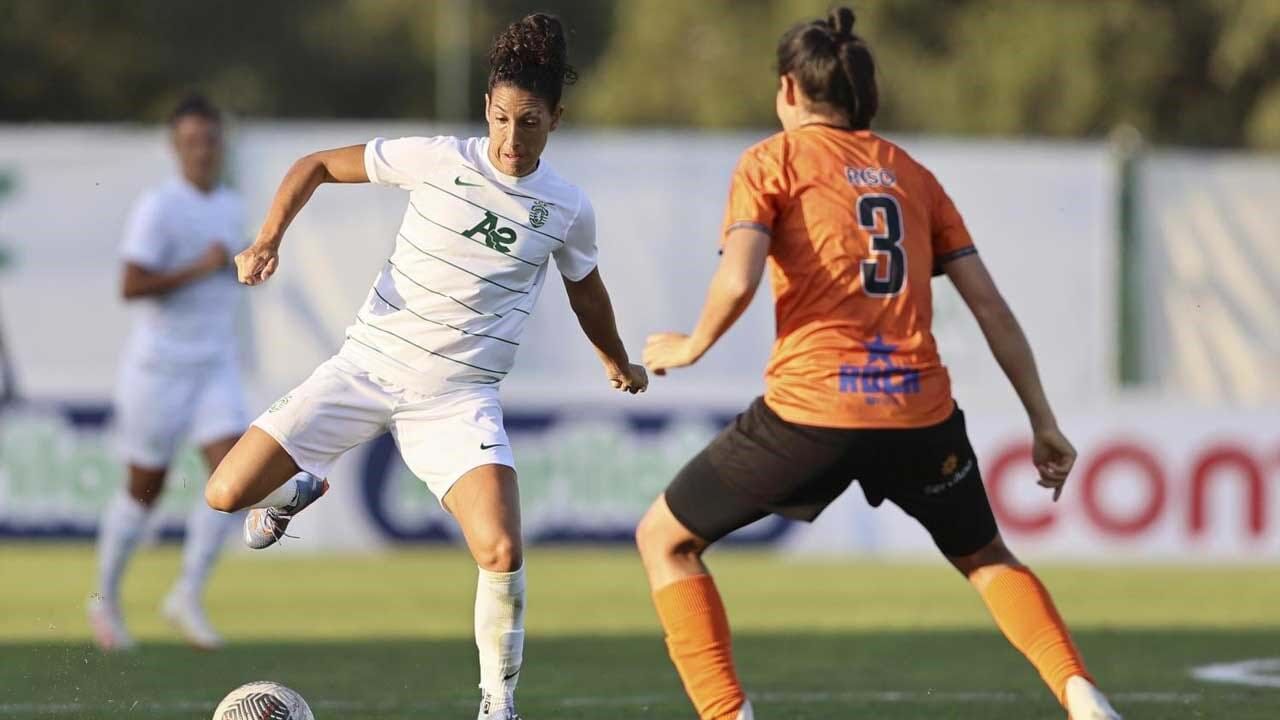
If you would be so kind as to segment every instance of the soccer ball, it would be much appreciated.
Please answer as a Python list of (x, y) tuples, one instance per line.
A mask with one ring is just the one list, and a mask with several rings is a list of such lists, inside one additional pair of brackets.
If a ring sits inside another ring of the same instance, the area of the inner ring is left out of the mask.
[(303, 698), (295, 691), (278, 683), (270, 681), (256, 681), (244, 685), (234, 690), (225, 697), (214, 712), (213, 720), (315, 720), (312, 712)]

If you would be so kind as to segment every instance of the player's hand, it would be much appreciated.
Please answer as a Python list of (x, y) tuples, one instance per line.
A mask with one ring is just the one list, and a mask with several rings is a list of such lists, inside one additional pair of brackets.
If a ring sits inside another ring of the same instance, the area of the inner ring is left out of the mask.
[(256, 242), (235, 257), (238, 278), (241, 283), (252, 286), (264, 282), (273, 275), (279, 264), (278, 249), (275, 244)]
[(647, 339), (643, 355), (644, 365), (653, 371), (655, 375), (664, 376), (668, 369), (683, 367), (693, 364), (700, 358), (693, 345), (692, 339), (686, 334), (670, 332), (650, 334)]
[(628, 363), (624, 368), (610, 369), (608, 373), (611, 385), (616, 389), (634, 394), (644, 392), (648, 385), (648, 377), (645, 368), (640, 364)]
[(226, 267), (230, 262), (230, 257), (226, 248), (220, 241), (215, 241), (210, 243), (197, 261), (198, 267), (206, 274), (212, 274)]
[(1057, 427), (1037, 431), (1034, 436), (1032, 453), (1034, 464), (1040, 475), (1039, 486), (1054, 489), (1053, 500), (1057, 501), (1062, 493), (1064, 485), (1077, 457), (1077, 451)]

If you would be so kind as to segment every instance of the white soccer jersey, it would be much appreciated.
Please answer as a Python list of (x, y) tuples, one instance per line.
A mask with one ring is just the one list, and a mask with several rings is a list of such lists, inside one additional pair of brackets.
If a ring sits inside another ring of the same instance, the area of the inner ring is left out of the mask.
[[(153, 271), (170, 272), (193, 264), (213, 242), (223, 243), (230, 257), (247, 247), (243, 204), (238, 194), (223, 186), (205, 194), (182, 178), (176, 178), (144, 194), (131, 212), (121, 249), (123, 259)], [(235, 317), (242, 294), (232, 265), (166, 294), (143, 298), (129, 304), (135, 319), (126, 354), (134, 360), (173, 363), (204, 362), (235, 350)]]
[(370, 181), (409, 190), (409, 202), (393, 253), (377, 277), (340, 354), (372, 372), (407, 388), (432, 393), (444, 382), (498, 384), (512, 368), (523, 329), (546, 280), (548, 261), (553, 257), (561, 274), (574, 281), (584, 278), (596, 267), (595, 216), (584, 193), (558, 176), (544, 159), (533, 173), (523, 177), (504, 175), (488, 159), (488, 138), (439, 137), (372, 140), (365, 148), (365, 165)]

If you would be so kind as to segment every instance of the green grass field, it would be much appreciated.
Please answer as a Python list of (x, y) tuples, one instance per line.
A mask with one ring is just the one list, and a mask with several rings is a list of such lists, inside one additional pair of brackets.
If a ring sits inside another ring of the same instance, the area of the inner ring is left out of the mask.
[[(156, 608), (179, 562), (174, 548), (143, 551), (124, 590), (128, 617), (143, 646), (127, 656), (103, 656), (91, 647), (82, 609), (91, 587), (93, 556), (85, 545), (0, 544), (0, 718), (207, 718), (225, 691), (252, 679), (279, 679), (307, 697), (320, 720), (472, 718), (478, 697), (470, 620), (475, 568), (460, 549), (410, 550), (374, 556), (311, 557), (270, 552), (229, 555), (211, 583), (210, 612), (231, 643), (220, 653), (200, 653), (184, 647), (158, 618)], [(1023, 660), (997, 635), (977, 597), (944, 566), (789, 561), (770, 555), (724, 551), (710, 558), (732, 616), (740, 671), (762, 719), (1059, 718), (1064, 716)], [(1272, 719), (1280, 716), (1280, 688), (1205, 683), (1189, 675), (1196, 665), (1280, 656), (1280, 571), (1273, 569), (1074, 568), (1040, 567), (1097, 676), (1129, 720), (1164, 718)], [(692, 718), (665, 652), (636, 559), (627, 551), (532, 549), (529, 559), (530, 587), (526, 665), (519, 697), (527, 720)]]

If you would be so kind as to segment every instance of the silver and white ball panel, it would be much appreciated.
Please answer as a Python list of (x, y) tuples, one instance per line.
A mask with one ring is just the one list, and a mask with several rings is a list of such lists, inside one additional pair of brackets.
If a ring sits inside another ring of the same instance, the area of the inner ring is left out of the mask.
[(214, 712), (213, 720), (315, 720), (312, 712), (303, 698), (295, 691), (278, 683), (269, 681), (256, 681), (244, 685), (234, 690), (223, 699)]

